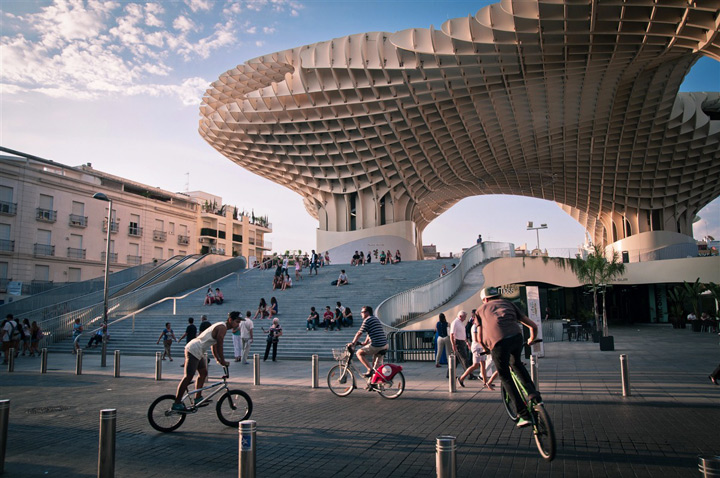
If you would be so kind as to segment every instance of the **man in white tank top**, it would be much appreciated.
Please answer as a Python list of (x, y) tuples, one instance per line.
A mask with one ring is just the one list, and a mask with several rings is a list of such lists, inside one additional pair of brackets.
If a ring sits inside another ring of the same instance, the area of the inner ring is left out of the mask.
[[(201, 389), (207, 377), (207, 365), (204, 357), (209, 348), (219, 364), (229, 367), (229, 363), (224, 359), (223, 346), (223, 341), (228, 330), (236, 329), (242, 320), (239, 311), (233, 311), (228, 314), (227, 322), (218, 322), (205, 329), (199, 336), (189, 342), (185, 348), (185, 357), (184, 376), (178, 387), (175, 400), (172, 409), (176, 411), (188, 411), (181, 401), (197, 370), (198, 376), (196, 382), (196, 389)], [(199, 394), (193, 399), (198, 403), (202, 398)], [(203, 405), (207, 405), (210, 401), (206, 401)]]

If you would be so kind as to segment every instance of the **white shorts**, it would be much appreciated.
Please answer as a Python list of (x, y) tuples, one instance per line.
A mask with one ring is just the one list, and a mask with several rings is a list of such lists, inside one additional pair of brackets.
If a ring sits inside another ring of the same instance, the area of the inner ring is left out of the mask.
[(479, 344), (473, 343), (471, 349), (473, 359), (473, 363), (476, 364), (484, 363), (486, 361), (487, 355), (481, 353), (485, 350)]

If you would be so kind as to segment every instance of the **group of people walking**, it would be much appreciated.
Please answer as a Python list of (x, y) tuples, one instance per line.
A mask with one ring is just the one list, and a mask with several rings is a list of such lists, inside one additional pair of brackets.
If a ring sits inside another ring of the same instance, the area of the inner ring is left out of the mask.
[(16, 357), (20, 355), (25, 356), (27, 354), (32, 357), (36, 355), (40, 355), (39, 348), (39, 344), (43, 337), (43, 332), (35, 320), (31, 324), (27, 318), (22, 320), (14, 317), (13, 314), (8, 314), (0, 326), (0, 333), (2, 336), (2, 342), (3, 364), (7, 364), (10, 352), (13, 348)]

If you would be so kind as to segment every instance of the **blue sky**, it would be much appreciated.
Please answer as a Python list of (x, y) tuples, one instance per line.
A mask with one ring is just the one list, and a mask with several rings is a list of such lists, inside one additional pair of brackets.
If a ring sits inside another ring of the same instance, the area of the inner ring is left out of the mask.
[[(173, 191), (202, 190), (222, 196), (225, 202), (269, 217), (275, 229), (271, 238), (275, 250), (314, 248), (317, 222), (304, 211), (301, 196), (237, 167), (206, 144), (197, 133), (200, 99), (205, 88), (226, 70), (260, 55), (355, 33), (373, 31), (395, 31), (416, 27), (438, 26), (450, 18), (466, 16), (491, 2), (437, 1), (300, 1), (278, 0), (224, 1), (198, 0), (147, 2), (66, 0), (56, 1), (3, 0), (0, 6), (0, 145), (71, 165), (90, 163), (97, 169)], [(553, 202), (510, 196), (483, 196), (465, 199), (432, 223), (424, 232), (424, 244), (435, 243), (442, 252), (455, 252), (474, 243), (479, 232), (488, 240), (535, 244), (535, 232), (525, 230), (525, 222), (547, 223), (550, 229), (539, 232), (542, 248), (575, 248), (584, 241), (584, 230)], [(720, 91), (720, 63), (704, 58), (693, 69), (682, 88), (686, 91)], [(697, 238), (710, 234), (720, 238), (720, 200), (716, 200), (699, 213), (702, 219), (694, 228)]]

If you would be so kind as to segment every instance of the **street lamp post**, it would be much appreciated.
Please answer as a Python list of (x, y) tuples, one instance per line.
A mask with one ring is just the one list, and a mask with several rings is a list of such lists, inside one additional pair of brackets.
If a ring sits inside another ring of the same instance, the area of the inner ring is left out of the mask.
[(107, 222), (106, 247), (105, 256), (104, 288), (103, 301), (103, 332), (101, 358), (101, 366), (106, 367), (107, 342), (108, 336), (108, 284), (109, 274), (110, 252), (110, 241), (112, 210), (112, 199), (108, 198), (104, 193), (95, 193), (92, 198), (104, 201), (109, 202)]
[(539, 226), (534, 227), (533, 222), (528, 220), (527, 225), (527, 230), (535, 230), (536, 232), (537, 244), (537, 248), (538, 252), (540, 250), (539, 243), (539, 230), (542, 229), (547, 229), (547, 224), (542, 224)]

